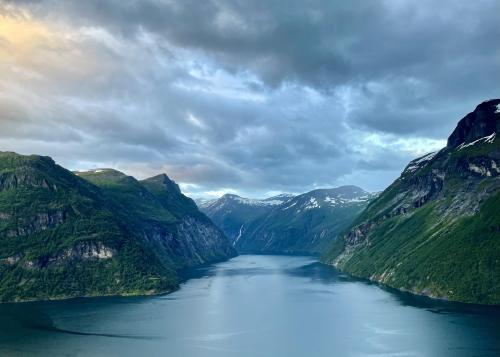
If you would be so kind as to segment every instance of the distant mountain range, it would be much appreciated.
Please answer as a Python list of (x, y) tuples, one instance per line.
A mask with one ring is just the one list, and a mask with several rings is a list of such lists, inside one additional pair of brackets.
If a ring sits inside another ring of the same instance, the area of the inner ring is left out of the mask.
[(173, 290), (178, 286), (177, 269), (230, 258), (236, 254), (223, 232), (198, 210), (194, 202), (181, 193), (178, 186), (164, 174), (142, 181), (110, 169), (103, 169), (73, 173), (58, 165), (49, 157), (20, 155), (8, 152), (0, 152), (0, 301), (21, 301), (43, 299), (54, 299), (81, 296), (154, 294)]
[(341, 231), (346, 228), (374, 196), (358, 187), (352, 186), (343, 186), (335, 189), (320, 189), (296, 196), (287, 194), (260, 200), (252, 200), (233, 195), (224, 195), (219, 199), (201, 203), (200, 208), (232, 239), (234, 247), (241, 253), (296, 254), (319, 254), (332, 239)]
[(460, 121), (448, 140), (447, 146), (438, 152), (431, 153), (410, 162), (399, 178), (371, 203), (355, 221), (332, 245), (322, 260), (353, 275), (379, 282), (395, 288), (429, 296), (470, 303), (500, 304), (500, 143), (498, 136), (500, 129), (500, 98), (484, 102)]
[(252, 199), (244, 198), (234, 194), (226, 194), (218, 199), (208, 200), (196, 200), (201, 211), (205, 213), (217, 226), (221, 228), (233, 244), (241, 235), (241, 229), (247, 224), (271, 211), (276, 206), (280, 205), (294, 197), (292, 194), (283, 194), (265, 199)]

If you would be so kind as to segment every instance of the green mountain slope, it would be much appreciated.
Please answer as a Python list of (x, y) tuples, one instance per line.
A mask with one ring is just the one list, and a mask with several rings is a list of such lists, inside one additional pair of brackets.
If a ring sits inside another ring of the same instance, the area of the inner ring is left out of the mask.
[(96, 170), (76, 175), (57, 165), (48, 157), (18, 155), (13, 153), (0, 153), (0, 301), (13, 301), (63, 298), (77, 296), (149, 294), (171, 291), (177, 287), (177, 269), (227, 258), (235, 254), (226, 238), (207, 218), (197, 211), (193, 202), (178, 192), (167, 201), (163, 200), (163, 191), (150, 191), (145, 184), (114, 170)]
[(0, 301), (8, 301), (100, 295), (149, 293), (172, 290), (177, 284), (173, 271), (163, 265), (136, 240), (130, 238), (130, 233), (115, 215), (112, 208), (103, 198), (99, 189), (57, 165), (48, 157), (18, 155), (13, 153), (0, 153)]
[(337, 188), (315, 190), (295, 197), (276, 207), (267, 214), (254, 220), (242, 228), (241, 234), (235, 242), (235, 246), (238, 251), (248, 253), (283, 254), (317, 254), (323, 251), (328, 244), (342, 231), (346, 228), (365, 207), (373, 195), (356, 186), (343, 186)]
[(151, 249), (160, 261), (167, 266), (172, 265), (178, 268), (184, 268), (221, 260), (237, 255), (225, 236), (204, 214), (199, 211), (194, 201), (182, 194), (177, 184), (169, 179), (165, 174), (160, 175), (141, 181), (117, 171), (109, 169), (101, 169), (92, 171), (77, 173), (82, 177), (100, 187), (108, 200), (118, 209), (114, 210), (126, 224), (130, 231), (141, 238), (142, 242)]
[(497, 137), (500, 129), (500, 100), (492, 100), (480, 104), (475, 110), (460, 121), (444, 149), (412, 161), (397, 180), (369, 205), (340, 239), (336, 240), (324, 256), (323, 261), (351, 274), (382, 283), (395, 288), (429, 296), (470, 303), (500, 304), (500, 143)]

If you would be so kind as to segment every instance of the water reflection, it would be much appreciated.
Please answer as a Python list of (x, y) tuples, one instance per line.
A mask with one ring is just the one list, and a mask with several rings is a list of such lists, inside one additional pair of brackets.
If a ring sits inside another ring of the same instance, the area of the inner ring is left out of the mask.
[(368, 286), (375, 286), (389, 293), (402, 305), (425, 309), (433, 313), (440, 314), (460, 314), (483, 315), (500, 318), (500, 307), (458, 303), (435, 299), (400, 291), (371, 282), (365, 279), (354, 278), (347, 275), (330, 266), (327, 266), (315, 261), (308, 264), (282, 271), (285, 273), (294, 277), (308, 278), (313, 282), (317, 282), (328, 285), (343, 283), (352, 283), (354, 282), (364, 284)]

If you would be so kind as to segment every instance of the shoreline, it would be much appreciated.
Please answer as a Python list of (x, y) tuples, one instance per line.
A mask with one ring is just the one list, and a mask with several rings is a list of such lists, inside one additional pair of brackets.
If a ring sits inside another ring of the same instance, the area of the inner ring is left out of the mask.
[(403, 293), (415, 297), (426, 298), (435, 301), (459, 304), (470, 306), (487, 307), (500, 308), (500, 304), (485, 304), (455, 300), (415, 291), (414, 290), (397, 288), (382, 282), (375, 279), (368, 278), (354, 275), (332, 264), (322, 261), (318, 256), (312, 255), (276, 254), (250, 253), (243, 253), (223, 259), (219, 259), (215, 261), (205, 263), (192, 267), (180, 269), (178, 272), (179, 281), (176, 287), (165, 291), (123, 294), (106, 294), (71, 296), (65, 296), (42, 299), (32, 299), (13, 301), (0, 301), (0, 305), (17, 304), (68, 301), (80, 299), (109, 298), (133, 298), (162, 296), (171, 294), (181, 289), (182, 285), (188, 281), (204, 275), (199, 272), (196, 275), (196, 271), (206, 269), (215, 264), (222, 263), (242, 255), (275, 256), (287, 256), (296, 257), (300, 256), (316, 258), (319, 263), (325, 266), (331, 267), (353, 279), (361, 282), (375, 285), (384, 290), (395, 293)]
[(44, 299), (28, 299), (24, 300), (4, 301), (0, 301), (0, 305), (16, 304), (35, 303), (52, 302), (67, 301), (79, 299), (111, 298), (116, 297), (116, 298), (151, 297), (156, 296), (167, 295), (179, 290), (180, 288), (180, 283), (176, 288), (159, 292), (144, 293), (140, 293), (134, 294), (135, 293), (125, 294), (103, 294), (89, 295), (67, 296), (55, 297)]
[(234, 256), (231, 256), (224, 259), (218, 259), (198, 265), (192, 267), (180, 269), (176, 271), (178, 280), (176, 286), (173, 288), (162, 291), (154, 292), (129, 293), (119, 294), (102, 294), (90, 295), (68, 296), (53, 297), (44, 299), (31, 299), (7, 301), (0, 301), (0, 305), (17, 304), (49, 302), (66, 301), (80, 299), (107, 298), (117, 297), (116, 298), (150, 297), (168, 295), (179, 290), (182, 284), (195, 277), (187, 277), (186, 272), (198, 269), (206, 268), (214, 264), (225, 262), (238, 256), (239, 255)]
[(467, 305), (470, 306), (489, 307), (500, 308), (500, 304), (488, 304), (473, 302), (468, 302), (457, 300), (450, 299), (445, 297), (441, 297), (416, 291), (408, 289), (401, 288), (397, 288), (382, 282), (375, 279), (368, 278), (355, 275), (351, 273), (341, 269), (333, 264), (327, 263), (321, 260), (319, 260), (320, 263), (326, 266), (332, 267), (340, 272), (349, 276), (350, 278), (376, 285), (381, 288), (385, 290), (401, 293), (408, 294), (415, 297), (421, 297), (433, 300), (434, 301), (446, 302), (450, 303)]

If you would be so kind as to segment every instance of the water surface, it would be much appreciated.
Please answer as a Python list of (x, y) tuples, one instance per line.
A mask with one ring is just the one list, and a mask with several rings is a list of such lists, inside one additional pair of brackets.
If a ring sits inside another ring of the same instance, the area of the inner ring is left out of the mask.
[(191, 278), (176, 292), (166, 296), (138, 298), (107, 298), (79, 299), (64, 301), (0, 305), (0, 355), (17, 356), (184, 356), (239, 356), (248, 357), (271, 356), (478, 356), (500, 356), (500, 309), (441, 302), (386, 290), (375, 285), (351, 279), (332, 268), (319, 264), (313, 257), (253, 256), (247, 255), (191, 272)]

